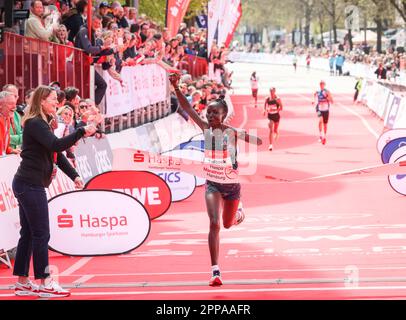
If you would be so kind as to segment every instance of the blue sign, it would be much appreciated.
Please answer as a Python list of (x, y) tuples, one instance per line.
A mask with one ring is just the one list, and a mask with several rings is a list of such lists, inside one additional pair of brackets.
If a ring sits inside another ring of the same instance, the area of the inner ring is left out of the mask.
[(193, 141), (190, 141), (182, 143), (173, 150), (195, 150), (204, 152), (204, 140), (197, 140)]
[(389, 163), (390, 158), (395, 151), (399, 148), (405, 146), (406, 146), (406, 137), (402, 137), (393, 140), (386, 144), (382, 151), (381, 156), (382, 162), (385, 163)]
[(198, 15), (200, 16), (196, 16), (196, 21), (199, 28), (207, 28), (207, 15)]

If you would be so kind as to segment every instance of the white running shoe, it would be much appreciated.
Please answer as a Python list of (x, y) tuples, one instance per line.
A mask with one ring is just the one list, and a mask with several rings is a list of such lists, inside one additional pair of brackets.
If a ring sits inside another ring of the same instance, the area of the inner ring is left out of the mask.
[(58, 283), (53, 280), (52, 280), (46, 285), (40, 285), (39, 290), (39, 296), (43, 298), (63, 297), (67, 297), (71, 295), (69, 291), (62, 288)]
[(15, 285), (15, 291), (14, 291), (16, 296), (38, 296), (39, 294), (39, 286), (29, 280), (28, 281), (25, 285), (19, 282), (18, 281)]
[(244, 221), (245, 217), (244, 211), (242, 207), (240, 207), (239, 209), (238, 207), (236, 220), (234, 224), (234, 225), (238, 225), (240, 224)]
[(271, 152), (273, 149), (273, 145), (272, 144), (268, 146), (270, 147), (268, 148)]

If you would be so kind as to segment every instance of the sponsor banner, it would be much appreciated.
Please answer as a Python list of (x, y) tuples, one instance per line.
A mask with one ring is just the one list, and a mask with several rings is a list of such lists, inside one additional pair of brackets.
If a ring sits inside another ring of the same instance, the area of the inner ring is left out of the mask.
[[(206, 179), (212, 181), (225, 184), (230, 183), (238, 183), (242, 177), (238, 177), (238, 170), (234, 170), (231, 165), (223, 164), (216, 164), (186, 159), (182, 159), (170, 156), (165, 156), (151, 153), (144, 151), (129, 149), (117, 149), (113, 151), (113, 170), (138, 170), (181, 171), (189, 173)], [(250, 176), (244, 176), (244, 180), (251, 181)]]
[(226, 3), (226, 1), (218, 0), (210, 0), (208, 3), (208, 39), (207, 43), (208, 47), (208, 53), (210, 53), (213, 42), (215, 38), (216, 33), (218, 33), (218, 28), (219, 20), (223, 11), (223, 9)]
[(198, 26), (198, 28), (205, 29), (207, 29), (207, 25), (208, 21), (207, 23), (208, 18), (207, 15), (200, 15), (196, 16), (196, 22)]
[[(405, 196), (406, 194), (406, 174), (397, 174), (395, 175), (389, 175), (388, 178), (389, 183), (392, 188), (397, 192)], [(406, 164), (406, 151), (404, 150), (403, 151), (403, 155), (393, 161), (396, 163), (405, 162)], [(406, 149), (406, 147), (402, 147), (402, 149)]]
[(172, 199), (171, 191), (167, 183), (162, 179), (153, 173), (144, 171), (111, 171), (97, 176), (92, 179), (86, 184), (85, 189), (113, 190), (128, 194), (142, 203), (147, 211), (151, 220), (155, 219), (161, 216), (169, 209)]
[(394, 129), (383, 132), (377, 141), (377, 150), (379, 154), (381, 154), (383, 149), (389, 142), (398, 138), (406, 137), (406, 129)]
[(131, 251), (140, 246), (146, 239), (150, 231), (150, 219), (143, 205), (136, 199), (124, 193), (105, 190), (82, 190), (63, 194), (49, 200), (50, 222), (50, 249), (65, 255), (76, 256), (90, 256), (123, 254)]
[(226, 48), (230, 43), (233, 37), (234, 32), (237, 27), (241, 17), (242, 13), (241, 0), (230, 0), (224, 2), (223, 12), (220, 16), (218, 28), (218, 44), (224, 44)]
[(166, 71), (158, 65), (154, 64), (149, 65), (127, 66), (123, 67), (120, 74), (122, 81), (121, 83), (110, 76), (107, 71), (103, 71), (103, 77), (107, 84), (107, 89), (105, 97), (106, 109), (106, 116), (111, 117), (127, 113), (140, 108), (146, 107), (152, 104), (167, 100), (169, 95)]
[(164, 180), (168, 185), (170, 189), (172, 196), (172, 202), (182, 201), (190, 197), (193, 193), (196, 187), (196, 179), (194, 175), (185, 172), (179, 171), (169, 171), (149, 170), (154, 174), (155, 174)]
[(384, 123), (385, 127), (392, 129), (394, 126), (399, 111), (401, 99), (399, 96), (394, 96), (396, 95), (391, 94), (392, 97), (388, 100), (388, 104), (391, 103), (390, 109), (389, 107), (388, 110)]
[(186, 13), (190, 3), (190, 0), (167, 0), (166, 21), (166, 26), (168, 30), (170, 37), (174, 37), (178, 32), (178, 30), (183, 19)]
[(77, 166), (76, 169), (84, 181), (85, 183), (95, 176), (104, 172), (112, 170), (112, 164), (113, 156), (111, 148), (108, 139), (104, 138), (100, 139), (96, 139), (94, 136), (85, 140), (82, 139), (79, 143), (75, 148), (75, 153)]
[(406, 137), (402, 137), (393, 140), (387, 143), (383, 149), (381, 154), (381, 158), (383, 163), (389, 163), (390, 158), (395, 151), (399, 148), (403, 146), (406, 146)]
[(204, 147), (205, 143), (204, 140), (193, 140), (186, 142), (182, 143), (173, 150), (195, 150), (199, 151), (204, 152)]
[(112, 149), (121, 148), (128, 148), (143, 149), (141, 148), (141, 144), (139, 141), (138, 136), (136, 132), (136, 128), (131, 128), (122, 131), (108, 134), (106, 137)]
[[(204, 160), (204, 141), (191, 141), (193, 142), (186, 143), (188, 144), (181, 144), (179, 149), (175, 149), (164, 154), (167, 156), (171, 156), (183, 159), (195, 160), (196, 161), (203, 162)], [(201, 186), (205, 184), (206, 183), (206, 179), (202, 178), (203, 177), (196, 176), (196, 186)], [(199, 149), (193, 147), (196, 145), (196, 142), (200, 143), (198, 145)]]
[[(9, 250), (17, 246), (19, 237), (20, 223), (18, 211), (18, 204), (12, 190), (12, 182), (21, 160), (20, 156), (12, 155), (0, 158), (0, 236), (0, 249)], [(50, 186), (46, 191), (48, 199), (53, 197), (59, 194), (75, 190), (74, 183), (62, 171), (58, 169), (57, 174)]]
[(399, 109), (398, 114), (395, 121), (393, 128), (406, 128), (406, 98), (403, 97), (401, 100)]

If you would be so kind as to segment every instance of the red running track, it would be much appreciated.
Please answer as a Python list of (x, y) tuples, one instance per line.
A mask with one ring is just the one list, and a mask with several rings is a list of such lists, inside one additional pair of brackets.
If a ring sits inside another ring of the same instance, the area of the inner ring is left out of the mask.
[[(404, 217), (404, 198), (391, 190), (385, 177), (347, 178), (343, 180), (300, 183), (251, 183), (243, 185), (242, 195), (247, 219), (240, 225), (221, 232), (221, 252), (220, 264), (224, 285), (218, 289), (207, 286), (210, 275), (210, 263), (207, 242), (208, 222), (204, 200), (204, 187), (199, 187), (190, 198), (180, 203), (175, 203), (165, 215), (153, 222), (149, 238), (141, 247), (127, 255), (88, 258), (66, 257), (51, 252), (51, 262), (60, 282), (71, 289), (72, 295), (69, 299), (173, 299), (177, 300), (202, 299), (395, 299), (406, 297), (406, 223)], [(232, 96), (236, 114), (232, 125), (256, 130), (265, 143), (258, 150), (258, 175), (270, 175), (288, 179), (296, 179), (378, 164), (381, 160), (375, 149), (376, 137), (382, 130), (382, 122), (371, 115), (365, 107), (352, 105), (351, 96), (337, 95), (332, 109), (326, 146), (318, 143), (317, 117), (309, 102), (311, 97), (298, 94), (281, 95), (284, 105), (280, 127), (280, 137), (273, 152), (268, 151), (267, 122), (261, 110), (253, 107), (248, 96)], [(0, 270), (0, 299), (14, 299), (13, 291), (9, 288), (15, 281), (10, 270), (3, 266)]]

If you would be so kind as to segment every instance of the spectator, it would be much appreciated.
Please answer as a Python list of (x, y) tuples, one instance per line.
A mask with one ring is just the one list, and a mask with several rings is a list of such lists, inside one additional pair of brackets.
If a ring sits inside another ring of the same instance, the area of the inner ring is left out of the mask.
[(379, 65), (375, 72), (376, 76), (377, 74), (377, 79), (379, 79), (386, 80), (387, 78), (387, 71), (385, 67), (384, 67), (382, 63), (379, 63)]
[[(101, 21), (102, 19), (100, 15), (97, 14), (92, 17), (92, 36), (90, 41), (87, 35), (88, 31), (86, 26), (82, 26), (75, 40), (75, 47), (83, 49), (88, 54), (93, 56), (97, 59), (101, 56), (114, 54), (115, 52), (112, 45), (100, 45), (102, 46), (95, 45), (95, 31), (101, 28)], [(107, 88), (107, 84), (101, 75), (96, 71), (95, 74), (95, 84), (96, 88), (95, 95), (95, 100), (96, 106), (100, 104), (105, 94)]]
[(330, 75), (332, 75), (333, 77), (334, 73), (334, 69), (335, 59), (335, 55), (334, 53), (330, 55), (329, 59)]
[[(73, 116), (74, 112), (70, 106), (64, 106), (57, 111), (58, 121), (58, 128), (53, 132), (57, 138), (63, 138), (71, 134), (76, 130), (73, 124)], [(73, 167), (76, 168), (76, 158), (74, 152), (74, 146), (69, 147), (71, 148), (66, 149), (63, 153), (70, 162)]]
[(341, 76), (343, 72), (343, 70), (342, 70), (345, 59), (343, 55), (340, 53), (338, 53), (338, 54), (335, 61), (336, 65), (336, 73), (338, 70), (338, 75)]
[(38, 39), (45, 41), (49, 40), (57, 26), (57, 22), (47, 25), (46, 26), (43, 17), (44, 10), (42, 2), (39, 0), (34, 0), (31, 4), (31, 10), (30, 17), (27, 19), (25, 27), (25, 36)]
[(142, 23), (140, 26), (140, 31), (141, 43), (143, 44), (147, 39), (147, 38), (149, 27), (148, 23)]
[(137, 23), (137, 12), (136, 8), (132, 7), (128, 9), (130, 10), (129, 11), (127, 21), (129, 25), (130, 26)]
[(25, 92), (24, 101), (24, 103), (17, 105), (16, 111), (22, 116), (24, 115), (28, 107), (30, 106), (31, 102), (32, 95), (34, 91), (34, 89), (30, 89)]
[(66, 100), (66, 95), (64, 91), (62, 90), (58, 90), (57, 88), (57, 97), (58, 103), (56, 107), (57, 111), (58, 110), (64, 106), (65, 106)]
[(3, 91), (5, 91), (11, 93), (14, 97), (14, 103), (13, 110), (14, 110), (13, 114), (10, 118), (10, 147), (15, 150), (20, 150), (20, 148), (22, 144), (22, 136), (21, 117), (17, 111), (17, 102), (19, 97), (18, 93), (18, 89), (15, 85), (11, 84), (8, 84), (3, 87)]
[(78, 94), (79, 94), (79, 90), (77, 88), (73, 87), (68, 87), (64, 89), (65, 95), (66, 100), (65, 105), (71, 107), (74, 112), (73, 117), (74, 121), (74, 125), (76, 128), (76, 125), (79, 120), (79, 104), (80, 98)]
[(105, 17), (107, 14), (110, 8), (110, 4), (109, 6), (108, 2), (104, 1), (100, 3), (98, 12), (100, 16)]
[(11, 119), (13, 118), (15, 109), (15, 98), (13, 94), (7, 91), (2, 91), (0, 94), (0, 156), (4, 156), (7, 154), (17, 154), (21, 151), (11, 148), (10, 143), (10, 139)]
[(119, 28), (129, 28), (129, 25), (125, 16), (124, 10), (122, 6), (117, 6), (117, 7), (113, 9), (113, 14)]
[(88, 3), (87, 0), (79, 0), (76, 5), (76, 7), (74, 10), (70, 11), (70, 13), (63, 17), (62, 22), (65, 25), (68, 32), (68, 41), (73, 42), (75, 37), (79, 31), (81, 27), (85, 24), (87, 11), (87, 7)]

